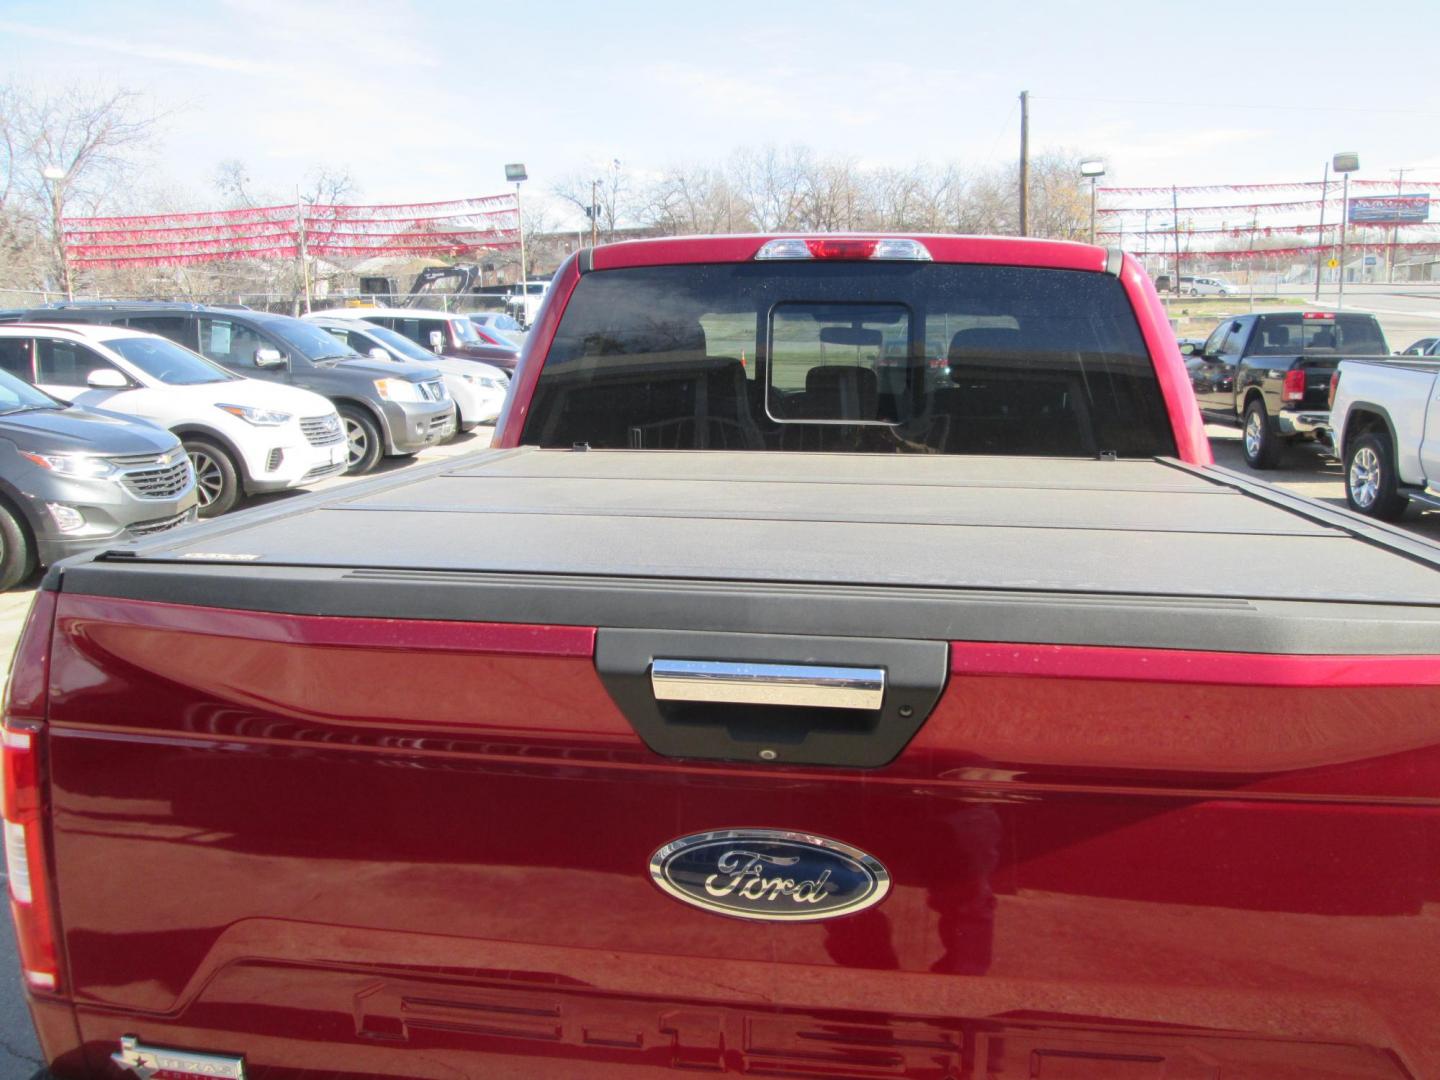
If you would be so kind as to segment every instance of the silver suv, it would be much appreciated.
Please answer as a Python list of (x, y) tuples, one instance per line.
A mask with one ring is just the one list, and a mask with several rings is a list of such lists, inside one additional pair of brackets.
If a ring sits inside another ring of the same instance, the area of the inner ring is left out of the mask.
[(149, 423), (71, 406), (0, 371), (0, 589), (12, 588), (37, 567), (102, 544), (116, 543), (170, 529), (195, 519), (197, 502), (194, 476), (187, 454), (174, 434)]

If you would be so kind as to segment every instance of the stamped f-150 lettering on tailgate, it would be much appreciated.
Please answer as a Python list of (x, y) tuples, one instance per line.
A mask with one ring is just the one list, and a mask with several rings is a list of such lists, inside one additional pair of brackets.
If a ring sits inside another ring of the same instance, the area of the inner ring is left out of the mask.
[(1076, 244), (952, 237), (777, 237), (642, 241), (583, 252), (559, 269), (528, 339), (494, 449), (66, 562), (46, 576), (20, 646), (5, 715), (6, 850), (22, 967), (48, 1066), (59, 1078), (106, 1077), (143, 1055), (239, 1070), (251, 1080), (345, 1077), (615, 1080), (707, 1073), (821, 1078), (1391, 1078), (1440, 1076), (1440, 861), (1440, 550), (1369, 520), (1214, 467), (1174, 338), (1147, 277), (1128, 256)]

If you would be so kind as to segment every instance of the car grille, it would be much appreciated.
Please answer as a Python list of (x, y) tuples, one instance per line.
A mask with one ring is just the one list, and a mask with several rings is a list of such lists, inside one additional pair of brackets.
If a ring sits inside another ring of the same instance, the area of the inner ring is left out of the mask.
[(302, 431), (310, 444), (317, 446), (332, 445), (343, 441), (344, 437), (342, 426), (337, 415), (333, 413), (327, 416), (301, 418), (300, 422)]
[(418, 384), (422, 400), (436, 402), (446, 399), (442, 380), (435, 380)]
[[(190, 486), (193, 476), (188, 458), (181, 450), (169, 455), (134, 455), (108, 459), (123, 470), (120, 477), (121, 481), (128, 490), (137, 497), (157, 499), (174, 497)], [(162, 460), (169, 464), (156, 464)]]
[(193, 510), (188, 510), (178, 514), (165, 518), (130, 524), (128, 531), (135, 536), (143, 536), (165, 531), (194, 520), (195, 515)]
[(302, 478), (302, 483), (341, 474), (346, 470), (347, 463), (343, 461), (339, 463), (317, 466), (307, 471)]
[(433, 418), (429, 421), (428, 430), (430, 434), (447, 431), (453, 427), (453, 414), (446, 414), (448, 415), (438, 416)]

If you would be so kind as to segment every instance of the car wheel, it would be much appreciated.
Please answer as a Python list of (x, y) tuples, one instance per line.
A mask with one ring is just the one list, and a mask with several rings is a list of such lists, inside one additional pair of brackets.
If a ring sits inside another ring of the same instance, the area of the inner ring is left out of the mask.
[(1410, 499), (1398, 491), (1398, 479), (1394, 465), (1394, 455), (1388, 436), (1380, 433), (1370, 433), (1357, 438), (1348, 449), (1345, 462), (1346, 498), (1350, 507), (1360, 513), (1387, 521), (1398, 520), (1404, 513)]
[(1188, 291), (1188, 295), (1192, 297), (1199, 297), (1199, 290), (1196, 288), (1192, 288)]
[(383, 451), (383, 441), (379, 427), (371, 415), (362, 408), (354, 406), (342, 406), (338, 409), (345, 431), (348, 448), (348, 473), (354, 475), (364, 474), (373, 469), (380, 459)]
[(35, 552), (24, 529), (12, 511), (0, 503), (0, 591), (9, 590), (27, 578), (34, 569)]
[(183, 443), (195, 474), (199, 518), (210, 518), (220, 516), (232, 509), (239, 502), (240, 490), (237, 468), (229, 453), (214, 443), (201, 439), (186, 439)]
[(1280, 441), (1271, 429), (1267, 411), (1259, 398), (1253, 398), (1246, 407), (1242, 438), (1245, 460), (1250, 467), (1256, 469), (1273, 469), (1277, 465), (1281, 448)]

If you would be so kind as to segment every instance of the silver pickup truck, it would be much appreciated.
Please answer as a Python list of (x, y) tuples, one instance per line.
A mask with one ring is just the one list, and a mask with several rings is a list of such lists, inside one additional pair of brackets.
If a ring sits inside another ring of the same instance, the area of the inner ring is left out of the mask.
[(1334, 445), (1345, 467), (1347, 501), (1355, 511), (1386, 520), (1401, 518), (1410, 502), (1440, 508), (1440, 365), (1440, 360), (1345, 360), (1341, 362), (1332, 381), (1331, 405)]

